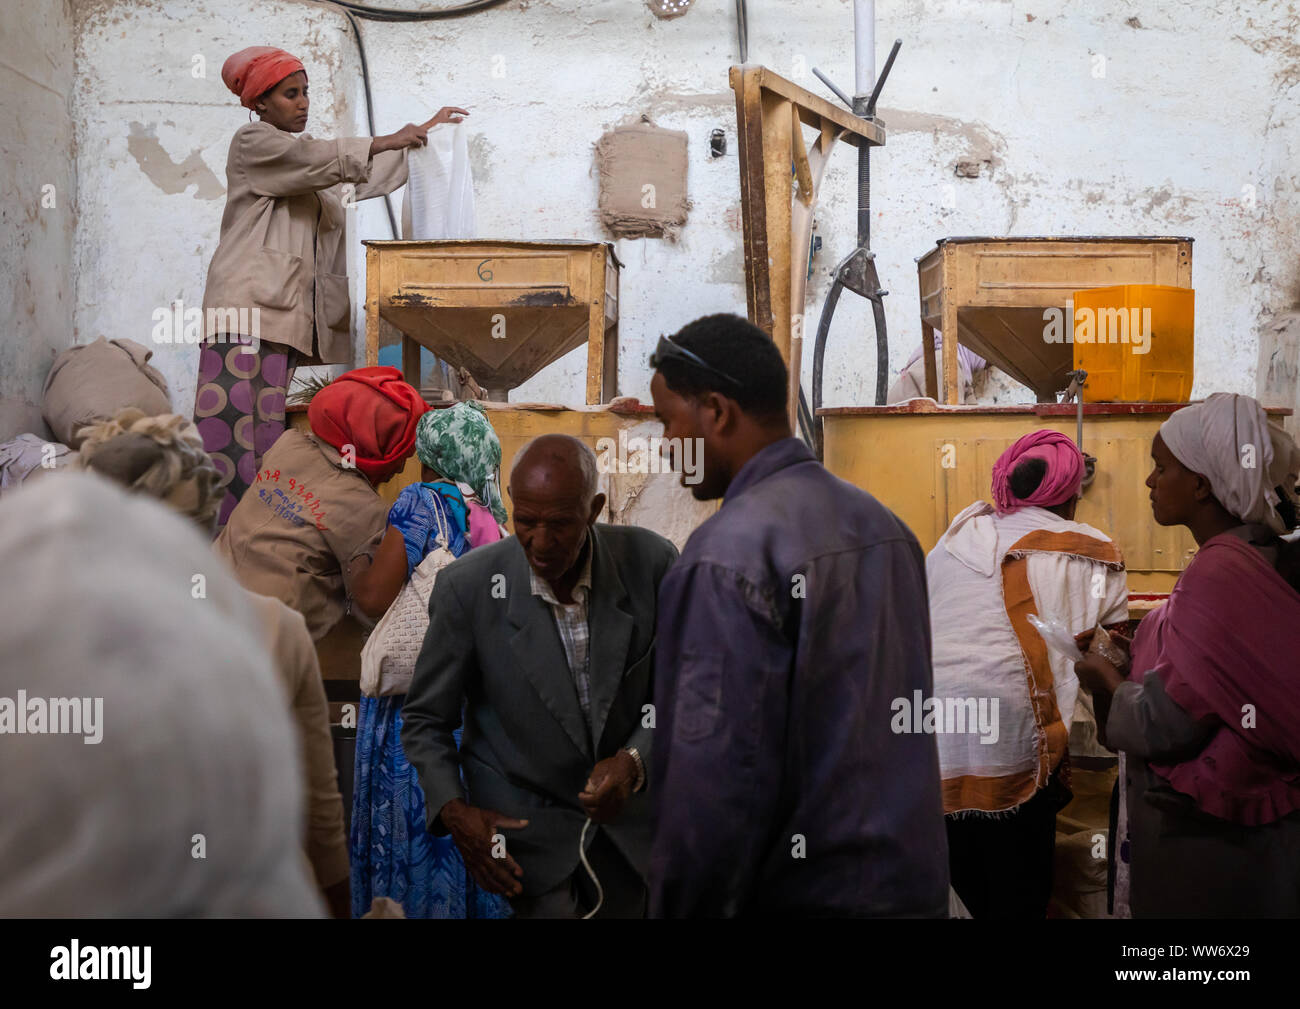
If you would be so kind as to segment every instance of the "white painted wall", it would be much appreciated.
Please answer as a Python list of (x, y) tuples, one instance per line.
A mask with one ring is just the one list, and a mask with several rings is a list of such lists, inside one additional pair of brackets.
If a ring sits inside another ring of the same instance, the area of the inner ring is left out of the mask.
[(72, 342), (74, 303), (72, 276), (76, 201), (73, 112), (70, 98), (73, 85), (73, 15), (70, 3), (57, 0), (29, 4), (7, 3), (0, 7), (0, 175), (0, 308), (5, 322), (0, 334), (0, 442), (26, 430), (49, 437), (40, 413), (41, 391), (55, 353)]
[[(945, 234), (1191, 234), (1197, 299), (1197, 396), (1219, 389), (1255, 392), (1261, 325), (1300, 302), (1296, 137), (1289, 129), (1300, 84), (1296, 18), (1284, 3), (1256, 3), (1223, 13), (1215, 0), (1186, 0), (1180, 4), (931, 0), (879, 0), (878, 63), (895, 36), (905, 43), (881, 103), (889, 145), (873, 157), (874, 241), (887, 298), (893, 366), (897, 370), (919, 341), (915, 260)], [(639, 113), (689, 134), (691, 215), (679, 241), (622, 241), (622, 389), (648, 398), (647, 354), (657, 337), (708, 311), (744, 311), (734, 106), (726, 69), (738, 59), (732, 0), (702, 0), (685, 17), (659, 22), (640, 0), (518, 0), (484, 13), (421, 25), (364, 24), (381, 133), (449, 104), (468, 106), (482, 236), (600, 238), (592, 144), (605, 130)], [(177, 298), (197, 306), (219, 229), (227, 142), (247, 115), (219, 81), (224, 57), (247, 44), (282, 44), (308, 63), (314, 99), (312, 131), (317, 137), (365, 131), (357, 59), (344, 18), (323, 4), (274, 0), (83, 0), (77, 6), (75, 120), (80, 215), (76, 235), (76, 338), (149, 335), (153, 310)], [(750, 57), (822, 94), (813, 64), (847, 87), (852, 83), (852, 13), (848, 0), (749, 0)], [(841, 303), (827, 361), (827, 403), (869, 403), (875, 383), (869, 312), (849, 294)], [(824, 244), (809, 301), (809, 315), (818, 314), (829, 271), (854, 241), (854, 154), (845, 147), (832, 163), (818, 223)], [(582, 402), (584, 361), (579, 350), (517, 390), (513, 398)], [(193, 402), (194, 349), (159, 347), (157, 357), (182, 412)], [(362, 237), (389, 237), (381, 207), (359, 209), (354, 222), (357, 334), (361, 338)], [(1028, 391), (997, 381), (985, 387), (986, 398), (1028, 400)], [(715, 126), (728, 133), (728, 156), (711, 161), (706, 138)], [(959, 160), (980, 163), (977, 179), (954, 175)], [(191, 76), (196, 54), (206, 60), (206, 78)]]
[(201, 307), (208, 265), (217, 244), (225, 194), (225, 159), (232, 135), (250, 116), (220, 81), (224, 58), (244, 46), (281, 41), (301, 57), (310, 70), (314, 135), (358, 134), (349, 95), (359, 78), (355, 49), (346, 45), (346, 20), (316, 3), (137, 2), (79, 3), (76, 102), (80, 148), (76, 170), (83, 195), (76, 257), (78, 342), (88, 342), (99, 335), (126, 336), (155, 348), (153, 363), (167, 376), (175, 408), (184, 414), (193, 409), (198, 352), (192, 344), (158, 344), (154, 339), (154, 312), (179, 300), (187, 307)]

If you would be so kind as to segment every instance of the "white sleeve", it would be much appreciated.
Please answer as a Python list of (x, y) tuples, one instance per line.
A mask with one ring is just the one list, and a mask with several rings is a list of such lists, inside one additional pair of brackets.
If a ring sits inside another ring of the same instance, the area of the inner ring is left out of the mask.
[[(1063, 554), (1033, 553), (1028, 556), (1028, 579), (1039, 616), (1046, 620), (1056, 619), (1076, 634), (1102, 623), (1113, 623), (1127, 618), (1128, 592), (1125, 572), (1094, 561)], [(1071, 659), (1054, 650), (1049, 650), (1055, 693), (1063, 722), (1068, 728), (1074, 719), (1078, 686)]]

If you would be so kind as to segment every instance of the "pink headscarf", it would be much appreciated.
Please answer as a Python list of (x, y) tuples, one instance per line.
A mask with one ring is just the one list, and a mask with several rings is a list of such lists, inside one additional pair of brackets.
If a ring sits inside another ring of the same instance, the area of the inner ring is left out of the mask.
[(301, 61), (282, 49), (264, 46), (252, 46), (244, 49), (230, 56), (223, 65), (221, 74), (223, 82), (240, 100), (242, 106), (253, 110), (257, 98), (292, 74), (305, 69)]
[[(992, 488), (995, 506), (999, 514), (1010, 514), (1026, 506), (1050, 507), (1061, 504), (1080, 493), (1085, 472), (1084, 456), (1068, 436), (1053, 430), (1041, 429), (1021, 437), (1001, 455), (993, 467)], [(1028, 498), (1020, 499), (1015, 497), (1010, 487), (1010, 476), (1022, 459), (1039, 458), (1046, 462), (1047, 470), (1040, 484)]]

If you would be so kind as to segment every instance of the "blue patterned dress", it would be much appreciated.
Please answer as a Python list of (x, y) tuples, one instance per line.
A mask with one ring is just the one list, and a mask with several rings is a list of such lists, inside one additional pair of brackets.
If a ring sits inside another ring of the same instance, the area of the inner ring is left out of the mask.
[[(401, 904), (408, 918), (503, 918), (512, 915), (506, 898), (483, 891), (469, 878), (458, 850), (449, 836), (435, 837), (426, 830), (425, 799), (414, 768), (408, 763), (400, 742), (401, 711), (406, 695), (361, 698), (357, 730), (354, 795), (350, 840), (352, 915), (366, 913), (375, 897), (386, 896)], [(450, 483), (413, 484), (404, 489), (388, 514), (388, 524), (402, 532), (407, 552), (408, 578), (435, 545), (439, 526), (434, 511), (438, 509), (450, 531), (449, 551), (458, 558), (469, 549), (466, 505), (458, 489)], [(454, 734), (459, 746), (460, 730)]]

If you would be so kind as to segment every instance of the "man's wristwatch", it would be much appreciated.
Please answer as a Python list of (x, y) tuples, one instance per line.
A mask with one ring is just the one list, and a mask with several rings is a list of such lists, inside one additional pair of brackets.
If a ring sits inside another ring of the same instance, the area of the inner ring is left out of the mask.
[(628, 753), (633, 759), (636, 766), (636, 774), (633, 784), (633, 792), (639, 792), (645, 787), (646, 779), (646, 774), (643, 760), (638, 750), (634, 747), (626, 747), (623, 751)]

